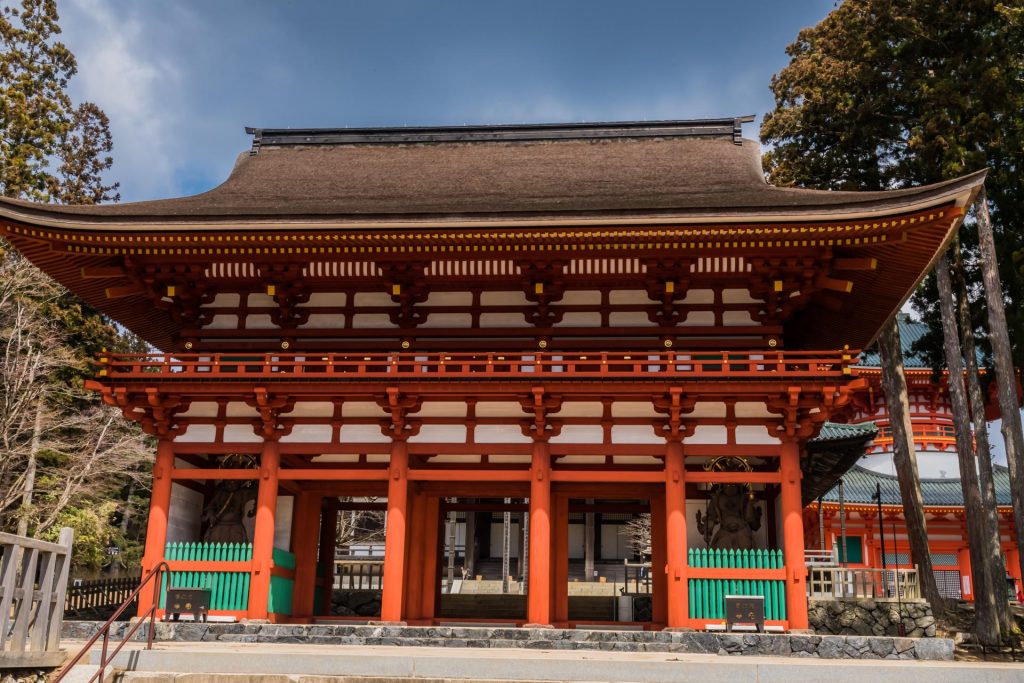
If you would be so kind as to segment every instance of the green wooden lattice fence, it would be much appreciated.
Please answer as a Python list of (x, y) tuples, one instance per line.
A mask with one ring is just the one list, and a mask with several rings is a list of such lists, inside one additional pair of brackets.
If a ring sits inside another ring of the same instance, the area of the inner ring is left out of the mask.
[[(689, 617), (697, 619), (725, 619), (724, 596), (729, 595), (759, 595), (765, 598), (765, 618), (771, 620), (784, 620), (786, 616), (784, 580), (726, 579), (689, 579), (688, 587), (689, 599)], [(784, 567), (782, 550), (725, 550), (701, 548), (688, 550), (688, 565), (697, 568), (723, 568), (780, 569)]]

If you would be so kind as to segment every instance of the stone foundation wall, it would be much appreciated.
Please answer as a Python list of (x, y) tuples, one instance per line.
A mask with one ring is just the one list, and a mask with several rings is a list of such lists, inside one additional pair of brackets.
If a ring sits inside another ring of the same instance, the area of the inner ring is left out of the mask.
[(338, 616), (351, 616), (374, 617), (380, 615), (381, 609), (382, 590), (341, 590), (335, 589), (332, 595), (331, 614)]
[(868, 599), (849, 599), (845, 600), (809, 600), (808, 605), (810, 627), (816, 634), (874, 636), (897, 636), (900, 622), (905, 626), (905, 635), (912, 638), (925, 637), (930, 638), (935, 636), (935, 621), (930, 605), (924, 601), (905, 602), (901, 604), (894, 602), (880, 602)]
[[(303, 643), (329, 645), (373, 645), (473, 648), (522, 648), (544, 650), (604, 650), (630, 652), (662, 652), (724, 655), (729, 656), (752, 655), (837, 659), (953, 660), (954, 642), (948, 639), (788, 634), (722, 633), (683, 631), (622, 631), (487, 627), (414, 627), (363, 625), (296, 625), (245, 623), (230, 624), (178, 623), (158, 623), (156, 630), (157, 641)], [(87, 639), (101, 625), (94, 622), (66, 622), (62, 636), (71, 639)], [(147, 627), (142, 626), (134, 639), (145, 640)]]
[(0, 683), (46, 683), (47, 678), (52, 674), (52, 670), (40, 669), (0, 669)]

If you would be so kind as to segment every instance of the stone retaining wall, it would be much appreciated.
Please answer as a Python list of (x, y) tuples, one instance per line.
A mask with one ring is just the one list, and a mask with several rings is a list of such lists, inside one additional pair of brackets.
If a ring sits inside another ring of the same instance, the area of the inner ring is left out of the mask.
[(848, 599), (844, 600), (809, 600), (808, 605), (810, 627), (816, 634), (875, 636), (897, 636), (900, 622), (904, 625), (906, 636), (915, 638), (920, 637), (935, 637), (935, 621), (930, 605), (924, 601), (902, 602), (880, 602), (868, 599)]
[[(524, 648), (546, 650), (604, 650), (638, 652), (670, 652), (725, 655), (765, 655), (848, 659), (953, 660), (954, 642), (948, 639), (794, 634), (718, 633), (686, 631), (626, 631), (475, 627), (424, 627), (332, 625), (287, 625), (258, 623), (212, 624), (180, 622), (157, 624), (156, 640), (194, 642), (251, 642), (362, 645), (434, 646), (461, 648)], [(63, 638), (83, 640), (91, 636), (100, 625), (96, 622), (73, 622), (65, 621)], [(134, 637), (144, 641), (147, 627), (143, 626)]]

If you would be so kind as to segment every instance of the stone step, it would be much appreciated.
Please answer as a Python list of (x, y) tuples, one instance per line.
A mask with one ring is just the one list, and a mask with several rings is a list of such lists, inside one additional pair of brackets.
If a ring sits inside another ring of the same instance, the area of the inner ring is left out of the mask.
[(205, 643), (201, 644), (170, 643), (158, 645), (154, 650), (121, 651), (114, 663), (122, 672), (119, 683), (380, 683), (401, 681), (466, 683), (504, 681), (525, 683), (558, 681), (578, 683), (817, 683), (825, 679), (832, 683), (904, 683), (908, 680), (925, 680), (931, 683), (961, 683), (966, 680), (982, 680), (988, 683), (1020, 683), (1020, 666), (978, 663), (879, 661), (830, 661), (760, 657), (719, 657), (712, 655), (666, 653), (578, 652), (568, 651), (473, 649), (340, 646), (329, 649), (302, 645)]

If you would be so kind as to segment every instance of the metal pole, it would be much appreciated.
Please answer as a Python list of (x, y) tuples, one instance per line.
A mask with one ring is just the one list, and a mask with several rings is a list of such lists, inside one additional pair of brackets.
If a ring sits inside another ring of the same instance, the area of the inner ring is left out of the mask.
[(847, 564), (846, 539), (846, 517), (845, 508), (844, 485), (842, 477), (838, 484), (839, 509), (840, 515), (840, 530), (839, 561), (841, 566), (845, 569)]
[(881, 549), (881, 555), (882, 569), (886, 570), (887, 566), (886, 557), (886, 552), (884, 534), (884, 525), (882, 507), (880, 483), (876, 483), (876, 492), (877, 508), (879, 520), (880, 541)]
[(824, 524), (823, 501), (823, 497), (819, 495), (818, 502), (818, 508), (819, 540), (819, 547), (821, 551), (825, 551), (825, 533)]
[[(502, 593), (509, 593), (509, 567), (511, 524), (511, 513), (507, 508), (503, 515), (502, 570)], [(511, 504), (511, 498), (504, 498), (505, 505)]]

